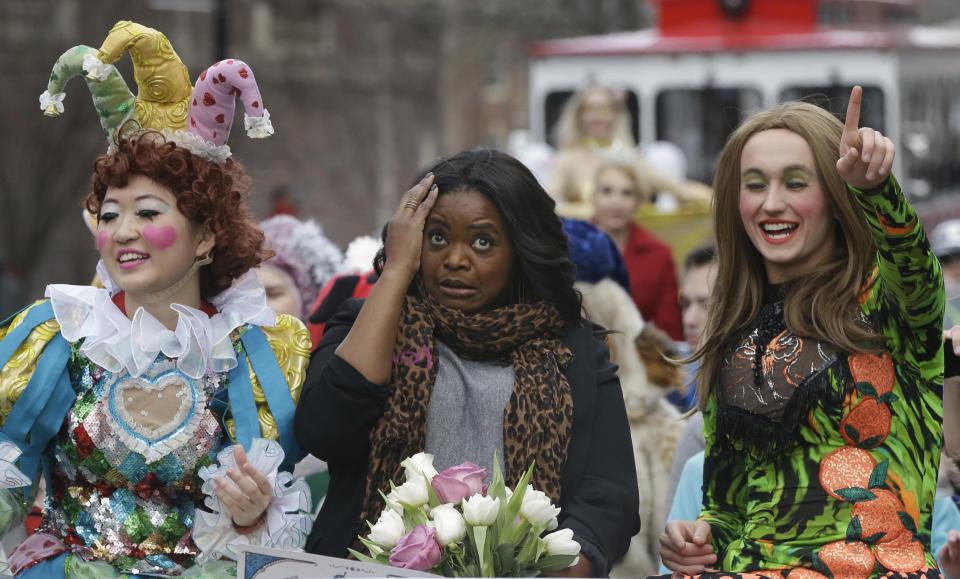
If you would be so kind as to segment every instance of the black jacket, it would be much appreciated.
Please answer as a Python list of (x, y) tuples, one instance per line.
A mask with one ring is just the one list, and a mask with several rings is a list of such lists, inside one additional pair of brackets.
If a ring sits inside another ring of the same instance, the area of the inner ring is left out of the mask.
[[(571, 386), (574, 408), (574, 420), (562, 482), (560, 528), (571, 528), (582, 547), (582, 552), (594, 563), (594, 576), (605, 576), (613, 563), (627, 551), (632, 536), (640, 530), (638, 488), (628, 423), (616, 368), (609, 360), (609, 350), (589, 326), (570, 329), (562, 341), (574, 354), (573, 361), (563, 370)], [(348, 363), (333, 353), (350, 330), (362, 304), (362, 300), (348, 300), (338, 314), (329, 322), (322, 340), (313, 355), (296, 413), (296, 435), (303, 449), (328, 462), (330, 474), (329, 490), (307, 543), (307, 551), (343, 558), (357, 534), (368, 529), (359, 519), (369, 447), (369, 432), (380, 417), (389, 393), (386, 389), (368, 381)]]

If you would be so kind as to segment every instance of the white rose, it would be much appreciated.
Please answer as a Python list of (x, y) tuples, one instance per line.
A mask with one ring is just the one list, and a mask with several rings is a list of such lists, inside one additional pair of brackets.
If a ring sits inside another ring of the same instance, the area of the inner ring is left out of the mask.
[(402, 516), (394, 510), (385, 509), (382, 513), (376, 524), (372, 527), (371, 531), (367, 538), (371, 541), (389, 548), (394, 547), (402, 536), (406, 533)]
[(433, 465), (434, 455), (422, 452), (409, 457), (400, 463), (405, 469), (405, 480), (409, 481), (418, 476), (425, 476), (428, 481), (432, 480), (438, 473)]
[(547, 554), (552, 555), (579, 555), (581, 547), (579, 543), (573, 539), (573, 530), (566, 528), (546, 535), (542, 538)]
[(429, 499), (427, 481), (422, 477), (416, 477), (409, 480), (397, 487), (390, 493), (394, 499), (410, 507), (416, 508), (428, 503)]
[(467, 522), (475, 526), (488, 526), (493, 524), (496, 520), (499, 513), (500, 506), (500, 502), (499, 498), (494, 498), (477, 494), (462, 500), (463, 515)]
[(551, 503), (550, 498), (541, 491), (535, 490), (529, 484), (524, 494), (521, 505), (520, 512), (530, 523), (537, 525), (546, 525), (560, 513), (560, 508), (556, 507)]
[(436, 537), (441, 546), (446, 546), (458, 542), (464, 538), (466, 531), (466, 525), (463, 517), (457, 509), (450, 505), (441, 505), (433, 509), (430, 514), (432, 521), (429, 525), (436, 529)]

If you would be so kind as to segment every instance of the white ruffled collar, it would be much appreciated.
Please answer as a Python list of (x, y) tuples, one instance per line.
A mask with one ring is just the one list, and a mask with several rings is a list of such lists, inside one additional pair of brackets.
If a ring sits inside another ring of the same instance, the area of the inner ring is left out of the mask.
[(119, 290), (100, 263), (97, 269), (105, 288), (57, 284), (47, 286), (45, 295), (49, 298), (64, 338), (71, 342), (84, 339), (79, 351), (92, 361), (112, 372), (126, 371), (137, 377), (150, 367), (160, 353), (176, 361), (177, 369), (194, 379), (201, 378), (207, 371), (224, 372), (235, 368), (238, 364), (231, 337), (234, 330), (248, 323), (271, 328), (276, 324), (276, 313), (267, 305), (265, 288), (252, 270), (239, 277), (225, 290), (210, 300), (219, 313), (211, 317), (199, 309), (175, 303), (169, 307), (180, 314), (176, 328), (171, 331), (141, 307), (130, 320), (110, 299)]

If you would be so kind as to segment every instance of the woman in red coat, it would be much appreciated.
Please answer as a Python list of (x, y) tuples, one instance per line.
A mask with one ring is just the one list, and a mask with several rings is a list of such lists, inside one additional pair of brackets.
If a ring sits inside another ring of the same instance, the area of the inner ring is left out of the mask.
[(634, 217), (640, 204), (645, 202), (645, 191), (633, 165), (629, 163), (610, 160), (602, 163), (596, 173), (593, 199), (595, 224), (612, 238), (622, 253), (630, 279), (630, 293), (644, 320), (652, 322), (675, 340), (683, 340), (683, 334), (679, 301), (677, 277), (670, 247), (650, 233), (636, 224)]

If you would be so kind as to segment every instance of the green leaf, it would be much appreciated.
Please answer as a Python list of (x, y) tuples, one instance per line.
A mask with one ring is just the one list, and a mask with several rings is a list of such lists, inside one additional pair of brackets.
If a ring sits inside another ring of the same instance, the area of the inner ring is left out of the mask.
[(878, 400), (881, 402), (889, 405), (889, 404), (899, 400), (898, 396), (892, 392), (888, 392), (880, 397)]
[(426, 482), (428, 493), (428, 505), (432, 508), (436, 507), (443, 504), (437, 495), (430, 482), (425, 475), (423, 475)]
[(830, 569), (815, 552), (812, 557), (815, 569), (820, 573), (825, 575), (831, 579), (834, 579), (834, 575)]
[[(531, 526), (530, 530), (527, 533), (523, 543), (518, 559), (518, 562), (525, 563), (537, 560), (535, 556), (538, 544), (540, 543), (539, 534), (536, 527)], [(529, 525), (529, 523), (525, 523), (524, 524)]]
[(538, 540), (537, 545), (536, 552), (533, 559), (535, 561), (539, 561), (546, 551), (546, 543), (542, 540)]
[(554, 572), (563, 570), (570, 566), (577, 557), (573, 555), (547, 555), (540, 560), (537, 564), (537, 567), (543, 572)]
[(521, 522), (513, 528), (509, 542), (515, 545), (520, 545), (530, 533), (532, 529), (532, 525), (526, 520), (521, 520)]
[(856, 428), (849, 424), (845, 424), (844, 427), (845, 432), (850, 439), (856, 443), (860, 440), (860, 435)]
[(481, 576), (486, 577), (494, 577), (493, 564), (489, 542), (487, 540), (487, 526), (474, 526), (469, 530), (469, 534), (472, 539), (479, 566)]
[(906, 529), (912, 533), (915, 537), (917, 534), (917, 529), (916, 524), (914, 520), (909, 514), (904, 511), (898, 511), (898, 516)]
[(876, 390), (872, 383), (868, 382), (857, 382), (855, 386), (859, 392), (865, 396), (874, 397), (875, 399), (878, 395)]
[(877, 498), (875, 494), (866, 489), (860, 488), (852, 487), (850, 488), (837, 489), (835, 493), (845, 500), (851, 502), (863, 502), (876, 499)]
[(370, 540), (364, 537), (358, 537), (361, 542), (371, 553), (379, 549), (379, 553), (375, 558), (378, 562), (385, 561), (389, 564), (389, 554), (391, 549), (388, 547)]
[(505, 482), (499, 461), (497, 451), (494, 451), (493, 464), (493, 474), (490, 485), (487, 491), (487, 496), (500, 499), (502, 505), (506, 504)]
[(879, 445), (885, 439), (885, 435), (878, 435), (869, 438), (865, 440), (861, 441), (856, 445), (858, 448), (867, 449), (873, 448)]
[(886, 532), (879, 532), (872, 535), (865, 537), (861, 539), (864, 543), (870, 544), (874, 544), (879, 542), (882, 538), (886, 536)]
[(846, 537), (847, 542), (851, 542), (860, 540), (862, 536), (862, 527), (859, 516), (853, 516), (850, 523), (847, 528)]
[(498, 522), (502, 530), (498, 543), (502, 543), (510, 539), (511, 534), (502, 531), (513, 527), (514, 521), (519, 513), (522, 502), (524, 496), (535, 465), (535, 460), (521, 477), (517, 484), (513, 494), (507, 503), (506, 508), (501, 508), (500, 515)]
[(508, 543), (500, 545), (496, 548), (494, 555), (498, 563), (497, 568), (497, 576), (501, 577), (518, 576), (516, 572), (520, 568), (515, 557), (515, 553), (514, 546)]
[(369, 563), (381, 563), (377, 559), (366, 555), (359, 552), (349, 547), (348, 550), (358, 561)]
[(889, 462), (889, 458), (879, 463), (872, 471), (869, 481), (869, 488), (876, 489), (884, 487), (887, 476)]
[(416, 525), (412, 516), (412, 514), (407, 506), (400, 503), (403, 507), (402, 520), (403, 518), (404, 528), (406, 532), (410, 532)]

